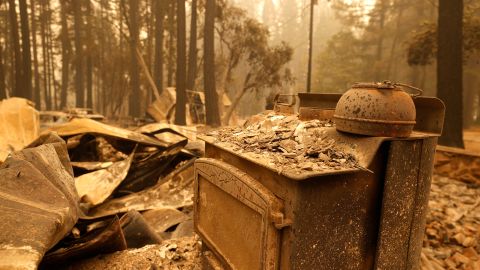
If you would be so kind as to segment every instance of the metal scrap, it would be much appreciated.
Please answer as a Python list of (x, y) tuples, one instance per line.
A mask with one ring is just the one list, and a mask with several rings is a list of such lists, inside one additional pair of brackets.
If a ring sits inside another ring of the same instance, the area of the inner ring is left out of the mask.
[(4, 161), (10, 152), (20, 150), (37, 138), (40, 130), (39, 112), (34, 109), (32, 102), (22, 98), (11, 98), (0, 101), (0, 162)]
[[(148, 244), (160, 244), (164, 238), (171, 238), (174, 232), (176, 236), (192, 235), (191, 216), (193, 201), (193, 162), (196, 156), (185, 149), (188, 141), (181, 128), (163, 127), (140, 128), (138, 132), (117, 127), (86, 118), (76, 118), (66, 122), (71, 117), (61, 119), (39, 136), (40, 122), (39, 114), (27, 100), (14, 98), (0, 102), (0, 192), (0, 269), (22, 269), (55, 268), (66, 266), (73, 261), (100, 254), (131, 248), (140, 248)], [(163, 220), (151, 214), (163, 212)], [(134, 209), (140, 211), (151, 210), (144, 216)], [(45, 117), (48, 122), (51, 117)], [(152, 218), (158, 218), (153, 223)]]
[(182, 165), (169, 175), (165, 177), (154, 186), (132, 194), (117, 198), (111, 199), (100, 205), (91, 209), (87, 214), (92, 218), (104, 217), (126, 212), (130, 210), (142, 211), (151, 209), (176, 208), (191, 206), (193, 205), (193, 162), (190, 161)]
[[(0, 269), (36, 269), (46, 251), (51, 248), (70, 232), (79, 217), (78, 197), (74, 183), (71, 166), (67, 162), (69, 156), (61, 156), (66, 154), (65, 143), (59, 140), (54, 143), (47, 144), (13, 153), (0, 167), (0, 215), (2, 222), (0, 222)], [(56, 136), (50, 136), (50, 141)]]
[(113, 163), (112, 165), (104, 169), (100, 169), (92, 172), (81, 175), (75, 178), (75, 186), (81, 201), (92, 206), (98, 205), (102, 203), (107, 199), (126, 177), (130, 168), (134, 154), (133, 152), (127, 159)]

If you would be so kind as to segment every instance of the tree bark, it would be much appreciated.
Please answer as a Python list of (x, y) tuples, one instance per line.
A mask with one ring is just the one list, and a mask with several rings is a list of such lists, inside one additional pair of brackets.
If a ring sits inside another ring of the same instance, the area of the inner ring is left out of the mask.
[(223, 123), (227, 126), (233, 113), (238, 106), (241, 100), (246, 93), (248, 89), (246, 88), (244, 88), (238, 92), (231, 105), (225, 113), (225, 115), (223, 119)]
[(177, 54), (176, 77), (176, 99), (175, 120), (175, 124), (180, 125), (186, 125), (186, 21), (185, 4), (185, 0), (177, 0)]
[[(49, 80), (50, 97), (51, 107), (52, 108), (56, 110), (58, 107), (58, 101), (56, 93), (57, 93), (57, 87), (55, 75), (54, 55), (53, 50), (53, 44), (52, 37), (53, 39), (52, 28), (52, 24), (53, 26), (51, 13), (47, 13), (49, 14), (47, 24), (47, 39), (48, 61), (48, 67), (49, 71), (48, 73), (50, 77)], [(47, 2), (46, 4), (47, 6), (47, 10), (51, 10), (50, 3), (51, 2)]]
[(31, 100), (32, 96), (32, 78), (31, 63), (30, 30), (28, 13), (26, 0), (19, 0), (20, 16), (21, 25), (22, 41), (22, 49), (23, 71), (23, 77), (24, 87), (21, 92), (22, 92), (21, 96)]
[(437, 77), (437, 96), (445, 102), (446, 108), (446, 112), (443, 133), (439, 140), (439, 144), (455, 147), (464, 148), (463, 135), (463, 97), (463, 84), (462, 80), (463, 76), (463, 51), (463, 36), (462, 32), (463, 26), (463, 0), (458, 0), (454, 1), (448, 0), (439, 0), (438, 31)]
[(3, 52), (3, 48), (1, 44), (0, 45), (0, 100), (7, 98), (6, 91), (5, 76), (4, 61)]
[(215, 13), (216, 5), (215, 0), (207, 0), (205, 10), (204, 39), (204, 79), (205, 97), (206, 119), (206, 124), (215, 127), (220, 125), (220, 119), (218, 103), (218, 96), (216, 91), (215, 78), (214, 39), (214, 33)]
[(140, 88), (139, 67), (137, 59), (137, 55), (136, 49), (138, 45), (139, 32), (138, 23), (138, 12), (139, 4), (137, 0), (129, 0), (129, 15), (130, 23), (129, 27), (130, 35), (130, 55), (131, 59), (130, 68), (130, 80), (131, 90), (129, 98), (129, 112), (130, 116), (135, 117), (140, 117), (140, 106), (139, 102), (140, 94)]
[(12, 96), (22, 96), (22, 89), (24, 88), (23, 79), (23, 66), (20, 47), (20, 39), (18, 30), (18, 26), (17, 15), (15, 5), (15, 0), (8, 0), (9, 4), (9, 13), (11, 40), (14, 52), (14, 64), (13, 62), (15, 73), (15, 80), (12, 86)]
[(45, 2), (41, 2), (41, 22), (40, 27), (41, 35), (42, 59), (43, 83), (43, 87), (45, 107), (49, 111), (51, 108), (50, 89), (50, 85), (49, 81), (50, 77), (48, 73), (49, 68), (48, 67), (48, 44), (46, 39), (47, 35), (47, 29), (46, 31), (48, 21), (47, 20), (47, 12), (45, 9)]
[(155, 83), (157, 88), (161, 93), (163, 90), (163, 62), (164, 56), (163, 58), (164, 35), (164, 27), (165, 7), (164, 0), (157, 1), (155, 3), (155, 50), (154, 69), (154, 73)]
[(61, 9), (61, 24), (62, 30), (61, 28), (62, 58), (62, 79), (60, 109), (66, 108), (67, 104), (67, 94), (69, 82), (69, 75), (70, 57), (70, 53), (71, 49), (69, 36), (66, 6), (66, 1), (60, 1)]
[(31, 16), (31, 27), (33, 54), (34, 76), (33, 96), (35, 104), (37, 109), (40, 109), (41, 105), (40, 92), (40, 78), (38, 62), (37, 41), (37, 25), (35, 15), (36, 14), (35, 9), (35, 2), (34, 0), (30, 0)]
[[(396, 72), (395, 71), (396, 69), (394, 67), (397, 61), (396, 62), (395, 55), (396, 49), (399, 37), (400, 37), (400, 28), (401, 26), (404, 9), (403, 7), (399, 7), (400, 11), (399, 9), (397, 16), (396, 21), (395, 31), (390, 50), (390, 55), (388, 64), (385, 78), (390, 79), (392, 75), (395, 76), (397, 76)], [(392, 73), (392, 69), (393, 68), (394, 72)]]
[(76, 100), (76, 107), (85, 107), (85, 98), (84, 81), (83, 74), (84, 76), (83, 67), (83, 57), (82, 30), (83, 19), (82, 18), (82, 5), (81, 7), (82, 0), (72, 0), (74, 13), (74, 28), (75, 36), (74, 40), (75, 46), (75, 78)]
[(169, 35), (168, 44), (168, 55), (167, 78), (167, 86), (173, 86), (174, 69), (175, 61), (175, 53), (176, 55), (174, 43), (175, 37), (175, 5), (176, 1), (174, 0), (170, 0), (169, 10), (168, 17), (168, 31)]
[(191, 22), (190, 31), (189, 52), (188, 63), (187, 82), (186, 89), (191, 90), (195, 90), (196, 67), (197, 65), (197, 0), (192, 0), (191, 11)]
[(385, 23), (387, 8), (386, 4), (387, 6), (386, 0), (379, 0), (380, 9), (379, 20), (378, 37), (376, 46), (375, 65), (375, 72), (374, 77), (376, 82), (377, 81), (383, 80), (383, 74), (381, 65), (383, 56), (383, 52), (384, 34)]
[(86, 103), (87, 108), (93, 109), (93, 58), (92, 60), (93, 47), (92, 49), (93, 40), (91, 28), (93, 27), (92, 18), (93, 14), (92, 13), (91, 4), (90, 0), (85, 2), (87, 6), (86, 10), (87, 24), (86, 28), (87, 44), (86, 67), (86, 81), (87, 83), (86, 88), (87, 92)]

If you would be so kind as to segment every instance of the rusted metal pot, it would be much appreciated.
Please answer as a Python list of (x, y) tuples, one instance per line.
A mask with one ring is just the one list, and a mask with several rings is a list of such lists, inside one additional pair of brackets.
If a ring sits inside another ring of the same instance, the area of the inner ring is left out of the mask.
[(355, 84), (342, 96), (337, 104), (335, 111), (334, 118), (337, 130), (355, 134), (374, 136), (401, 137), (409, 137), (415, 124), (416, 114), (415, 106), (411, 95), (404, 91), (402, 87), (407, 87), (416, 90), (421, 94), (421, 90), (410, 86), (385, 81), (381, 83), (359, 83)]

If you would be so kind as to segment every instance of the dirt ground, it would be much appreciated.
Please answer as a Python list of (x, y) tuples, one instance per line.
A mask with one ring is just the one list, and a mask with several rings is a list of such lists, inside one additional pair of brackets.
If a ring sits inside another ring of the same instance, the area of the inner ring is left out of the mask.
[(479, 153), (480, 151), (480, 127), (476, 127), (470, 129), (464, 130), (464, 140), (465, 148), (469, 150), (470, 151)]
[(149, 245), (142, 248), (125, 250), (109, 254), (99, 255), (95, 257), (74, 263), (62, 269), (79, 270), (102, 270), (106, 269), (117, 270), (130, 270), (134, 269), (151, 270), (197, 270), (201, 269), (200, 264), (200, 259), (199, 254), (201, 245), (200, 240), (197, 236), (189, 237), (167, 240), (160, 245)]

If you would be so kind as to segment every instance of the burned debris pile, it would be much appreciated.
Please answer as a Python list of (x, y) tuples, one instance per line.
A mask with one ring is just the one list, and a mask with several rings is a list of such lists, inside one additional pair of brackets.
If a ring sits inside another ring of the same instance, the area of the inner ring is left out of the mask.
[[(86, 118), (75, 118), (68, 122), (52, 125), (28, 146), (23, 142), (25, 138), (19, 138), (19, 145), (5, 144), (5, 157), (0, 166), (0, 211), (2, 219), (0, 226), (0, 269), (60, 269), (74, 262), (102, 254), (153, 245), (152, 249), (163, 249), (173, 241), (165, 252), (169, 254), (173, 252), (171, 247), (175, 241), (190, 243), (194, 240), (192, 215), (193, 209), (193, 164), (198, 155), (185, 149), (189, 139), (168, 126), (139, 131), (127, 130)], [(12, 121), (18, 118), (2, 119), (1, 124), (18, 128), (32, 128), (37, 134), (40, 127), (39, 120), (31, 124), (35, 127), (24, 125), (23, 121)], [(38, 120), (38, 113), (25, 102), (15, 102), (16, 110), (30, 112)], [(188, 258), (179, 255), (175, 263), (183, 264)], [(15, 136), (3, 134), (9, 138), (14, 142)]]
[(336, 170), (354, 168), (358, 167), (358, 163), (351, 146), (338, 144), (333, 138), (330, 138), (327, 131), (332, 128), (333, 124), (329, 121), (310, 120), (308, 121), (300, 121), (297, 115), (281, 115), (273, 113), (268, 113), (255, 116), (248, 120), (243, 127), (229, 127), (216, 130), (207, 134), (213, 137), (220, 143), (238, 153), (242, 154), (252, 154), (260, 159), (264, 159), (272, 166), (279, 166), (283, 171), (287, 171), (299, 174), (303, 172), (310, 171)]
[(93, 270), (116, 269), (144, 269), (179, 270), (198, 270), (202, 269), (199, 253), (200, 249), (200, 242), (198, 237), (182, 237), (165, 240), (160, 245), (148, 245), (141, 248), (125, 250), (103, 255), (72, 263), (69, 267), (70, 270)]

